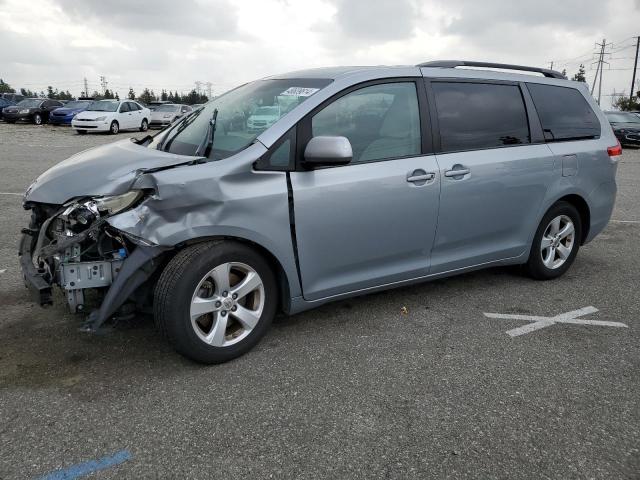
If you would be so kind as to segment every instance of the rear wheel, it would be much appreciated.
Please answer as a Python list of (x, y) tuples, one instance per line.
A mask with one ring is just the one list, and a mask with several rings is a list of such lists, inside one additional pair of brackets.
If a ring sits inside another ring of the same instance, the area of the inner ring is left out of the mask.
[(266, 332), (274, 317), (277, 305), (277, 289), (275, 277), (268, 263), (256, 252), (244, 244), (236, 242), (221, 241), (202, 243), (185, 248), (170, 261), (162, 273), (154, 291), (154, 309), (156, 324), (177, 351), (188, 358), (206, 364), (221, 363), (240, 356), (252, 348)]
[(117, 134), (119, 131), (119, 126), (118, 122), (114, 120), (114, 121), (111, 122), (109, 132), (112, 134)]
[(528, 273), (535, 279), (546, 280), (556, 278), (564, 274), (571, 266), (578, 252), (582, 233), (581, 219), (578, 211), (574, 206), (566, 202), (559, 202), (550, 208), (541, 221), (535, 235), (526, 267)]
[(140, 130), (142, 132), (144, 132), (148, 130), (148, 123), (147, 119), (143, 119), (141, 123)]

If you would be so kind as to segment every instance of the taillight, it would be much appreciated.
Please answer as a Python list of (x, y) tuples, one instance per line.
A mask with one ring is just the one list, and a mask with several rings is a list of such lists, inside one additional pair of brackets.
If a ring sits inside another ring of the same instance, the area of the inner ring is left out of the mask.
[(610, 157), (623, 155), (622, 154), (622, 148), (620, 143), (618, 140), (617, 145), (608, 147), (607, 152)]

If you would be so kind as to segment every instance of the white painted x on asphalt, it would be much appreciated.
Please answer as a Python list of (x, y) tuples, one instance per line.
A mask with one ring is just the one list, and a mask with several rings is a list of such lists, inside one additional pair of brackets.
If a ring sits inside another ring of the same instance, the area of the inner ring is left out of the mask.
[(509, 336), (514, 337), (529, 333), (552, 325), (556, 323), (562, 323), (582, 325), (603, 326), (629, 328), (626, 324), (619, 322), (580, 319), (578, 318), (599, 311), (593, 305), (579, 309), (550, 317), (510, 314), (488, 313), (483, 313), (486, 317), (490, 318), (516, 320), (520, 320), (532, 322), (524, 326), (513, 329), (506, 332)]

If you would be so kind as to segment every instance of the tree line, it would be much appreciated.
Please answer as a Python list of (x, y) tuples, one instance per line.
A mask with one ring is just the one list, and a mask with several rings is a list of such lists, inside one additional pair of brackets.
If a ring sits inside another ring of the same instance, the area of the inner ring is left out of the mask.
[[(194, 104), (205, 103), (209, 100), (207, 96), (199, 93), (194, 89), (186, 94), (175, 91), (167, 92), (164, 88), (159, 95), (154, 94), (153, 89), (145, 88), (138, 97), (132, 88), (130, 88), (126, 98), (133, 100), (137, 100), (143, 103), (147, 104), (154, 101), (168, 101), (173, 103), (186, 104), (190, 105)], [(68, 90), (63, 91), (48, 85), (46, 92), (42, 91), (38, 92), (23, 88), (20, 89), (20, 94), (28, 98), (34, 98), (38, 97), (59, 100), (74, 100), (75, 98)], [(105, 89), (104, 94), (94, 90), (93, 94), (87, 95), (86, 92), (82, 92), (81, 97), (89, 96), (98, 100), (103, 99), (120, 99), (118, 93)], [(0, 78), (0, 93), (16, 93), (16, 90)]]

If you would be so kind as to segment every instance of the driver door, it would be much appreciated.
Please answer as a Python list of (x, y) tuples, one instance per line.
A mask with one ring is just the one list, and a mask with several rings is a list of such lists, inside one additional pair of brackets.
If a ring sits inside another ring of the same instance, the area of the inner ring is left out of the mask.
[(426, 110), (423, 86), (410, 79), (379, 82), (346, 91), (329, 103), (321, 106), (304, 119), (301, 131), (311, 132), (299, 140), (302, 150), (312, 135), (346, 136), (352, 145), (353, 159), (349, 165), (295, 171), (290, 174), (294, 203), (295, 228), (304, 299), (315, 300), (428, 275), (431, 250), (435, 235), (440, 189), (437, 163), (426, 134), (428, 119), (423, 115), (421, 128), (420, 107)]

